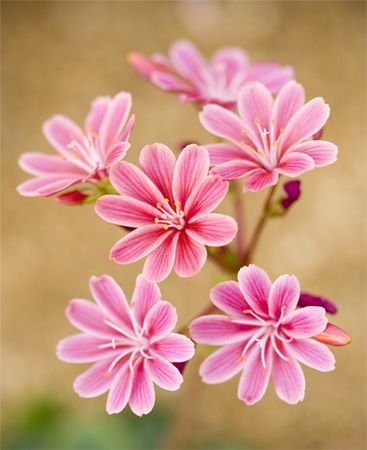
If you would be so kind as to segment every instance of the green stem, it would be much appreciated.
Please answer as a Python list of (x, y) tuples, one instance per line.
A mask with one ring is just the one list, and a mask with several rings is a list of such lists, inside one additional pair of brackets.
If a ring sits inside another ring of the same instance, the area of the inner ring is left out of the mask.
[(263, 230), (268, 218), (268, 213), (270, 209), (272, 199), (274, 195), (277, 185), (273, 185), (270, 189), (263, 208), (262, 214), (257, 224), (253, 235), (245, 255), (242, 261), (244, 265), (248, 265), (252, 259), (257, 246), (258, 242)]
[(246, 249), (245, 238), (245, 229), (244, 194), (242, 190), (242, 185), (238, 180), (234, 180), (233, 184), (234, 198), (234, 204), (235, 216), (238, 226), (238, 230), (236, 238), (236, 250), (239, 261), (242, 261), (244, 257)]

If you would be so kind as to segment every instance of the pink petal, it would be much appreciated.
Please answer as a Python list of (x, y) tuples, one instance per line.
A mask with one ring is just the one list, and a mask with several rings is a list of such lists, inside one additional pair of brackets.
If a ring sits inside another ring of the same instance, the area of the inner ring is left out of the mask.
[[(244, 124), (244, 128), (256, 145), (261, 148), (263, 147), (259, 128), (269, 130), (270, 126), (270, 119), (273, 103), (272, 95), (266, 87), (260, 83), (254, 82), (247, 85), (241, 89), (238, 95), (238, 110)], [(259, 124), (255, 123), (259, 120)]]
[(245, 160), (251, 160), (243, 149), (229, 143), (219, 143), (215, 144), (205, 145), (205, 146), (209, 154), (210, 160), (210, 165), (213, 166), (220, 165), (228, 162), (232, 162), (233, 160), (240, 161)]
[(110, 253), (110, 258), (115, 261), (121, 264), (125, 264), (137, 261), (155, 250), (169, 235), (162, 226), (155, 225), (145, 225), (131, 232), (115, 244)]
[(133, 311), (134, 316), (140, 328), (143, 326), (144, 319), (148, 312), (161, 298), (161, 293), (158, 285), (154, 283), (147, 281), (142, 274), (139, 274), (136, 280), (135, 288), (132, 297), (131, 303)]
[(196, 144), (192, 144), (185, 147), (178, 158), (173, 177), (173, 193), (175, 200), (181, 202), (181, 205), (184, 206), (188, 198), (196, 186), (201, 182), (206, 179), (209, 168), (209, 156), (207, 150), (203, 147), (197, 146)]
[(210, 315), (202, 316), (192, 321), (190, 325), (190, 334), (197, 343), (201, 343), (213, 345), (224, 345), (234, 343), (241, 341), (242, 342), (253, 333), (253, 327), (246, 325), (233, 322), (228, 316), (214, 314)]
[(51, 145), (62, 154), (66, 155), (70, 155), (70, 150), (67, 146), (74, 140), (75, 140), (83, 145), (83, 134), (81, 130), (73, 121), (66, 117), (61, 115), (55, 115), (46, 121), (43, 126), (43, 131), (46, 138)]
[(195, 274), (200, 271), (206, 260), (207, 256), (207, 252), (205, 246), (202, 244), (200, 244), (190, 238), (185, 232), (181, 232), (177, 245), (176, 256), (174, 267), (177, 274), (182, 277), (189, 277)]
[(175, 391), (179, 389), (183, 381), (183, 377), (177, 368), (172, 364), (159, 356), (155, 355), (152, 359), (145, 359), (145, 368), (149, 377), (150, 377), (153, 382), (163, 389), (171, 391)]
[(237, 232), (237, 223), (233, 218), (220, 214), (212, 213), (192, 223), (186, 229), (187, 234), (201, 244), (213, 246), (224, 246), (231, 242)]
[(111, 348), (100, 348), (100, 346), (106, 344), (106, 339), (104, 339), (84, 334), (77, 334), (66, 337), (59, 341), (57, 348), (57, 354), (58, 358), (65, 362), (78, 363), (93, 362), (114, 356), (118, 350)]
[(125, 363), (114, 376), (109, 393), (107, 400), (106, 409), (109, 414), (119, 413), (124, 409), (128, 402), (132, 391), (133, 379), (133, 374), (131, 371), (128, 363)]
[(325, 316), (325, 309), (321, 307), (308, 306), (297, 310), (288, 314), (282, 323), (284, 329), (289, 336), (293, 338), (300, 339), (311, 337), (321, 333), (325, 328), (327, 324), (327, 320)]
[(143, 273), (147, 280), (154, 282), (159, 282), (165, 279), (170, 273), (173, 267), (176, 253), (177, 242), (179, 238), (179, 231), (167, 232), (169, 235), (153, 252), (148, 255), (143, 268)]
[(312, 339), (306, 339), (302, 340), (294, 340), (287, 345), (287, 352), (292, 355), (295, 359), (308, 366), (317, 370), (325, 372), (326, 371), (331, 371), (335, 369), (335, 358), (331, 351), (329, 350), (327, 346), (323, 344)]
[(143, 325), (146, 335), (150, 337), (150, 342), (155, 342), (164, 337), (173, 330), (177, 322), (177, 315), (176, 310), (173, 305), (168, 302), (164, 301), (159, 301), (151, 308), (147, 314)]
[(154, 405), (155, 401), (155, 395), (153, 383), (149, 377), (144, 367), (144, 361), (142, 360), (140, 364), (136, 368), (134, 375), (132, 388), (130, 397), (129, 402), (130, 407), (136, 415), (141, 416), (149, 413), (152, 409)]
[[(247, 160), (234, 160), (219, 165), (213, 168), (211, 172), (212, 174), (217, 175), (221, 177), (226, 180), (231, 180), (236, 179), (242, 177), (247, 174), (249, 174), (259, 167), (259, 164), (253, 161)], [(258, 170), (255, 171), (258, 172)]]
[(297, 278), (293, 275), (282, 275), (276, 279), (272, 286), (270, 290), (269, 297), (269, 313), (273, 318), (278, 319), (282, 313), (286, 315), (293, 311), (296, 307), (300, 296), (300, 286)]
[(85, 176), (85, 173), (78, 167), (61, 157), (42, 153), (32, 152), (23, 153), (19, 159), (18, 164), (25, 171), (36, 176), (55, 174), (61, 175), (62, 174), (66, 175), (66, 179), (70, 174), (79, 176), (77, 177)]
[(152, 73), (151, 78), (151, 82), (160, 88), (167, 91), (179, 93), (181, 92), (188, 93), (192, 92), (192, 87), (175, 76), (169, 73), (162, 71), (157, 70)]
[(258, 81), (265, 85), (271, 92), (272, 94), (276, 94), (286, 83), (294, 77), (294, 69), (290, 66), (281, 66), (275, 63), (265, 61), (252, 64), (251, 65), (248, 72), (247, 77), (248, 80)]
[(107, 96), (98, 97), (92, 102), (91, 109), (85, 120), (85, 127), (87, 132), (93, 132), (98, 134), (102, 123), (111, 101), (111, 98)]
[(157, 64), (150, 58), (141, 53), (137, 52), (129, 52), (127, 59), (130, 65), (141, 75), (149, 81), (153, 72), (158, 69)]
[(200, 183), (192, 192), (187, 201), (184, 209), (185, 217), (190, 223), (195, 220), (198, 220), (204, 217), (216, 208), (224, 198), (228, 190), (228, 182), (223, 181), (221, 177), (217, 176), (209, 176)]
[(176, 42), (171, 46), (169, 54), (170, 58), (174, 67), (181, 76), (189, 80), (193, 83), (197, 83), (201, 84), (205, 79), (208, 72), (207, 63), (197, 49), (190, 41), (181, 40)]
[(272, 114), (273, 128), (275, 137), (279, 137), (280, 130), (286, 126), (292, 117), (303, 105), (305, 100), (305, 96), (303, 87), (298, 83), (294, 81), (290, 81), (282, 88), (277, 97), (275, 101)]
[(218, 66), (224, 70), (230, 83), (239, 72), (246, 72), (249, 66), (249, 60), (247, 55), (242, 49), (233, 47), (228, 47), (226, 48), (222, 48), (215, 52), (212, 59), (212, 63), (214, 67)]
[(131, 319), (129, 306), (125, 296), (121, 288), (111, 276), (105, 275), (98, 277), (91, 277), (89, 284), (90, 289), (93, 296), (99, 306), (106, 315), (106, 319), (111, 321), (129, 334), (133, 329)]
[(214, 384), (223, 382), (228, 380), (235, 376), (244, 366), (244, 361), (241, 356), (244, 348), (244, 342), (228, 345), (227, 345), (211, 354), (201, 365), (199, 372), (204, 382), (208, 384)]
[(264, 270), (252, 264), (247, 267), (246, 266), (241, 269), (238, 274), (239, 287), (250, 307), (258, 314), (268, 314), (268, 298), (271, 287), (271, 282), (268, 276)]
[(330, 110), (329, 106), (324, 101), (322, 98), (315, 98), (308, 102), (296, 112), (290, 120), (285, 128), (285, 131), (280, 146), (279, 150), (286, 149), (292, 145), (302, 141), (310, 137), (321, 129), (325, 124), (329, 116)]
[(33, 178), (24, 182), (17, 186), (17, 190), (21, 195), (26, 196), (50, 196), (60, 192), (64, 190), (77, 183), (82, 181), (81, 175), (51, 175), (38, 178)]
[(110, 179), (112, 184), (121, 195), (128, 196), (147, 203), (156, 206), (158, 202), (164, 203), (164, 197), (159, 190), (143, 171), (132, 164), (123, 161), (113, 166), (110, 173)]
[(186, 361), (192, 358), (195, 352), (194, 345), (190, 339), (183, 335), (175, 333), (171, 333), (154, 343), (152, 350), (159, 355), (164, 358), (171, 362), (181, 362)]
[(210, 295), (211, 301), (220, 309), (229, 315), (238, 318), (244, 318), (244, 311), (250, 309), (251, 309), (249, 305), (246, 301), (241, 291), (237, 282), (233, 281), (229, 281), (220, 283), (210, 290)]
[(176, 159), (172, 151), (165, 145), (158, 143), (144, 147), (140, 154), (140, 162), (143, 170), (158, 188), (166, 198), (173, 201), (172, 190), (173, 175), (176, 162)]
[(107, 150), (114, 144), (119, 137), (125, 124), (131, 109), (132, 100), (130, 94), (126, 92), (119, 92), (110, 102), (108, 108), (104, 116), (103, 122), (100, 126), (99, 135), (101, 147), (103, 151), (107, 154)]
[(147, 203), (128, 197), (123, 197), (116, 195), (104, 195), (97, 200), (95, 208), (96, 213), (104, 220), (107, 222), (123, 226), (136, 228), (145, 225), (154, 224), (154, 220), (161, 212)]
[(255, 192), (259, 191), (269, 186), (275, 185), (278, 181), (279, 175), (274, 171), (270, 172), (262, 169), (258, 169), (251, 173), (247, 178), (244, 184), (244, 191)]
[(305, 381), (303, 372), (298, 362), (290, 358), (286, 361), (282, 359), (276, 354), (274, 354), (272, 373), (272, 377), (277, 395), (281, 399), (290, 404), (295, 404), (303, 400), (305, 389)]
[(234, 113), (218, 105), (206, 105), (203, 109), (199, 116), (200, 121), (204, 128), (213, 135), (228, 139), (236, 145), (241, 146), (241, 141), (245, 140), (243, 135), (241, 133), (244, 127), (242, 120)]
[(259, 345), (255, 345), (246, 352), (244, 359), (244, 370), (238, 386), (238, 398), (246, 403), (246, 404), (251, 405), (261, 400), (264, 395), (267, 388), (271, 372), (272, 364), (272, 353), (269, 344), (265, 351), (265, 368), (263, 365), (261, 354), (262, 349)]
[(306, 154), (299, 153), (295, 152), (287, 152), (281, 159), (277, 166), (275, 170), (279, 173), (287, 176), (296, 177), (302, 174), (307, 171), (311, 170), (316, 166), (312, 158)]
[(136, 115), (132, 114), (124, 128), (119, 138), (120, 141), (128, 141), (130, 137), (130, 135), (135, 125), (135, 116)]
[(75, 380), (73, 384), (73, 388), (76, 393), (81, 397), (85, 398), (89, 398), (96, 397), (103, 394), (109, 390), (114, 376), (116, 371), (107, 372), (113, 360), (113, 358), (105, 360), (101, 361), (94, 364), (88, 369), (78, 376)]
[(104, 163), (106, 167), (109, 167), (118, 162), (122, 160), (125, 156), (130, 147), (130, 143), (126, 142), (118, 142), (109, 147), (106, 153), (106, 157)]
[(323, 167), (329, 165), (333, 163), (337, 160), (338, 149), (336, 145), (332, 143), (327, 141), (315, 140), (310, 141), (306, 142), (296, 145), (289, 150), (294, 151), (298, 153), (303, 153), (307, 155), (313, 159), (316, 167)]
[(99, 307), (90, 301), (81, 299), (73, 299), (66, 310), (66, 315), (71, 324), (82, 331), (96, 336), (97, 337), (111, 339), (116, 336), (116, 332), (105, 324), (105, 316)]

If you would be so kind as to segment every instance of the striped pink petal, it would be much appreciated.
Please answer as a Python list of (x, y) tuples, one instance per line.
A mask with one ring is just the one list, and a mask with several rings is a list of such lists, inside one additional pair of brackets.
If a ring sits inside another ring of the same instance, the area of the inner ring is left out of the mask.
[(147, 257), (144, 266), (143, 272), (148, 281), (159, 282), (167, 278), (173, 267), (176, 254), (177, 243), (179, 238), (179, 232), (174, 231), (170, 232), (167, 231), (168, 235), (166, 239), (151, 253)]
[(107, 222), (122, 226), (133, 227), (133, 228), (146, 225), (153, 224), (155, 218), (161, 213), (156, 208), (146, 203), (131, 197), (123, 197), (116, 195), (104, 195), (97, 200), (95, 208), (96, 213), (104, 220)]
[(150, 335), (151, 342), (155, 342), (169, 334), (173, 329), (177, 322), (177, 316), (176, 309), (169, 303), (165, 301), (159, 301), (149, 310), (145, 318), (144, 322), (143, 327), (149, 337)]
[(276, 354), (274, 356), (272, 370), (272, 378), (277, 395), (286, 402), (291, 404), (295, 404), (303, 400), (305, 391), (305, 382), (304, 375), (299, 363), (296, 360), (289, 358), (285, 360), (281, 358)]
[(195, 342), (213, 345), (225, 345), (242, 341), (253, 334), (253, 327), (246, 325), (234, 322), (227, 316), (216, 314), (211, 315), (202, 316), (192, 321), (190, 325), (190, 333)]
[(241, 356), (244, 348), (244, 342), (227, 345), (218, 350), (213, 353), (201, 364), (199, 373), (205, 383), (212, 384), (220, 383), (230, 379), (240, 372), (244, 365), (244, 361)]
[(195, 274), (200, 271), (206, 260), (207, 256), (207, 252), (205, 246), (195, 241), (191, 238), (185, 232), (181, 232), (179, 238), (177, 245), (176, 256), (174, 267), (177, 274), (182, 277), (189, 277)]
[(65, 362), (78, 363), (92, 362), (112, 357), (112, 356), (116, 355), (116, 350), (112, 348), (105, 348), (101, 347), (106, 343), (106, 340), (101, 338), (84, 334), (75, 334), (67, 337), (58, 342), (57, 353), (58, 358)]
[(175, 391), (179, 389), (183, 381), (183, 377), (177, 368), (172, 364), (165, 359), (156, 355), (153, 358), (145, 360), (145, 368), (148, 374), (152, 381), (160, 387), (167, 390), (171, 391)]
[(193, 343), (190, 339), (183, 335), (175, 333), (170, 333), (170, 334), (155, 342), (153, 346), (154, 353), (158, 353), (157, 354), (171, 362), (181, 362), (186, 361), (192, 358), (195, 352)]
[(176, 163), (176, 159), (172, 151), (165, 145), (157, 143), (144, 147), (140, 154), (140, 161), (142, 168), (145, 173), (153, 182), (164, 196), (170, 200), (173, 200), (172, 191), (172, 184), (175, 165)]
[(209, 176), (204, 179), (191, 193), (187, 200), (184, 211), (185, 211), (185, 216), (190, 222), (202, 218), (207, 215), (218, 206), (225, 196), (228, 190), (228, 182), (223, 181), (221, 177), (217, 176)]
[(189, 236), (201, 244), (213, 246), (224, 246), (231, 242), (237, 232), (237, 223), (233, 218), (220, 214), (212, 213), (191, 223), (189, 227), (187, 227), (186, 232)]
[(291, 312), (296, 308), (300, 295), (300, 286), (298, 280), (295, 276), (282, 275), (274, 282), (270, 290), (268, 302), (269, 302), (269, 311), (270, 315), (279, 320), (280, 315), (283, 314), (285, 315)]
[(335, 357), (325, 344), (323, 344), (312, 339), (305, 339), (301, 340), (295, 340), (287, 345), (287, 353), (293, 356), (293, 358), (310, 367), (320, 371), (331, 371), (335, 369)]
[(144, 367), (144, 360), (138, 365), (135, 370), (131, 392), (129, 400), (129, 404), (132, 410), (136, 415), (141, 416), (150, 412), (153, 408), (155, 401), (155, 395), (153, 383), (149, 377)]
[(135, 288), (133, 294), (131, 303), (134, 317), (140, 328), (142, 328), (144, 321), (145, 317), (148, 312), (161, 298), (161, 293), (159, 288), (157, 284), (147, 281), (143, 275), (139, 274), (136, 280)]
[(241, 291), (237, 282), (233, 281), (229, 281), (220, 283), (210, 290), (210, 297), (214, 305), (215, 305), (230, 316), (234, 316), (236, 318), (244, 318), (244, 311), (248, 310), (250, 307), (246, 301)]
[(169, 235), (163, 228), (155, 225), (146, 225), (136, 229), (124, 237), (114, 245), (110, 252), (110, 258), (121, 264), (125, 264), (137, 261), (155, 250)]
[(305, 307), (290, 313), (284, 318), (283, 325), (288, 335), (293, 338), (300, 339), (311, 337), (321, 333), (325, 328), (327, 324), (327, 320), (325, 316), (325, 309), (321, 307), (308, 306), (310, 307)]
[(132, 101), (130, 93), (124, 92), (120, 92), (110, 101), (99, 130), (99, 135), (102, 149), (106, 155), (107, 151), (119, 137), (130, 113)]
[(251, 266), (241, 268), (238, 274), (239, 287), (245, 298), (245, 299), (254, 311), (259, 314), (268, 314), (268, 298), (271, 287), (271, 282), (265, 271), (254, 265), (249, 265)]
[(188, 198), (194, 189), (198, 184), (206, 179), (209, 168), (209, 156), (207, 150), (203, 147), (197, 146), (196, 144), (192, 144), (185, 147), (182, 152), (181, 152), (174, 170), (173, 181), (173, 193), (175, 200), (180, 202), (184, 206)]
[(77, 377), (73, 384), (73, 389), (80, 397), (87, 398), (92, 398), (103, 394), (109, 390), (114, 377), (116, 373), (116, 370), (108, 371), (113, 359), (111, 358), (96, 363)]
[(133, 379), (134, 374), (131, 371), (128, 363), (122, 364), (122, 366), (114, 376), (110, 389), (107, 400), (106, 409), (109, 414), (119, 413), (124, 409), (128, 402), (132, 391)]

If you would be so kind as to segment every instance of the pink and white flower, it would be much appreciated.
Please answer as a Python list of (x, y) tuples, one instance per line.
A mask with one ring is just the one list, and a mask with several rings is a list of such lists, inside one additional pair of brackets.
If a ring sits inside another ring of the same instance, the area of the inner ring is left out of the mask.
[(303, 86), (291, 80), (282, 89), (274, 101), (270, 90), (260, 83), (253, 83), (242, 88), (239, 94), (237, 103), (239, 115), (218, 105), (206, 105), (200, 115), (200, 122), (210, 133), (230, 141), (232, 143), (220, 143), (206, 146), (209, 152), (213, 173), (229, 180), (246, 176), (244, 191), (258, 191), (268, 186), (276, 184), (280, 174), (292, 177), (297, 177), (307, 171), (332, 164), (337, 158), (337, 148), (335, 144), (322, 140), (311, 139), (325, 124), (329, 116), (329, 107), (320, 96), (311, 100), (305, 104)]
[(154, 144), (145, 147), (140, 154), (141, 170), (128, 162), (120, 162), (111, 169), (110, 179), (112, 184), (121, 195), (106, 195), (97, 200), (96, 209), (98, 215), (108, 222), (135, 229), (116, 243), (110, 253), (110, 258), (121, 264), (131, 263), (147, 256), (143, 271), (146, 278), (157, 282), (166, 278), (173, 268), (180, 277), (192, 276), (200, 270), (207, 258), (206, 246), (224, 246), (232, 240), (237, 231), (237, 225), (234, 219), (225, 215), (212, 213), (224, 197), (228, 189), (228, 183), (217, 176), (208, 176), (209, 164), (209, 155), (205, 148), (193, 144), (186, 146), (177, 159), (169, 148), (162, 144)]
[(305, 389), (305, 381), (300, 362), (319, 371), (330, 371), (334, 369), (335, 358), (327, 346), (312, 338), (323, 332), (327, 325), (324, 308), (311, 306), (295, 309), (301, 292), (296, 276), (282, 275), (272, 284), (267, 274), (255, 265), (241, 268), (238, 274), (238, 282), (232, 281), (220, 283), (211, 290), (211, 299), (214, 305), (226, 313), (199, 317), (190, 324), (190, 334), (196, 342), (224, 346), (206, 359), (201, 366), (200, 373), (204, 382), (211, 384), (223, 382), (242, 372), (238, 388), (238, 398), (249, 404), (254, 404), (262, 398), (267, 388), (271, 376), (277, 395), (284, 401), (293, 404), (303, 400)]
[(120, 92), (114, 97), (99, 97), (94, 100), (85, 121), (84, 131), (70, 119), (62, 115), (55, 115), (44, 123), (43, 130), (45, 137), (59, 154), (53, 155), (36, 152), (24, 153), (19, 160), (19, 164), (22, 169), (35, 177), (18, 185), (18, 192), (25, 196), (50, 196), (58, 193), (78, 183), (96, 183), (100, 180), (107, 177), (111, 166), (124, 157), (130, 146), (128, 140), (135, 121), (134, 115), (129, 118), (132, 102), (130, 93)]
[(173, 391), (178, 389), (183, 381), (182, 375), (173, 363), (190, 360), (194, 353), (194, 344), (185, 336), (172, 332), (177, 322), (176, 310), (170, 303), (161, 300), (161, 294), (158, 285), (146, 281), (142, 275), (138, 276), (130, 307), (122, 290), (112, 277), (105, 275), (100, 277), (92, 277), (90, 281), (90, 289), (97, 304), (83, 299), (73, 299), (66, 311), (67, 318), (81, 333), (64, 338), (58, 343), (57, 354), (62, 361), (74, 363), (83, 363), (94, 362), (92, 366), (76, 378), (73, 386), (75, 391), (79, 396), (87, 398), (98, 396), (108, 392), (106, 409), (109, 414), (121, 412), (129, 404), (132, 411), (139, 416), (151, 412), (155, 402), (154, 384), (164, 389)]
[(231, 108), (236, 104), (239, 89), (247, 83), (253, 81), (259, 81), (263, 83), (275, 94), (285, 83), (294, 77), (293, 69), (289, 66), (281, 66), (273, 62), (250, 63), (247, 54), (239, 48), (223, 48), (214, 53), (210, 61), (205, 60), (201, 53), (191, 42), (184, 40), (179, 40), (171, 46), (168, 57), (161, 54), (154, 54), (151, 58), (136, 52), (130, 54), (128, 58), (131, 65), (143, 76), (161, 89), (177, 94), (178, 98), (184, 102), (195, 102), (201, 104), (215, 103)]

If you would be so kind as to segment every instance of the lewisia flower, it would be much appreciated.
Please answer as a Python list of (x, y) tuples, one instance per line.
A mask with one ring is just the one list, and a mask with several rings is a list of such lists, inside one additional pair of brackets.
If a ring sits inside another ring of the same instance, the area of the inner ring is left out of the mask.
[(85, 122), (84, 131), (70, 119), (60, 114), (52, 117), (44, 123), (43, 130), (45, 136), (48, 141), (59, 153), (57, 156), (35, 152), (25, 153), (20, 157), (19, 164), (21, 168), (35, 177), (19, 185), (18, 190), (20, 194), (27, 196), (50, 196), (60, 192), (78, 183), (95, 183), (108, 176), (110, 166), (122, 159), (125, 155), (130, 146), (128, 140), (135, 120), (133, 115), (128, 119), (131, 108), (131, 94), (124, 92), (120, 92), (114, 97), (99, 97), (94, 100)]
[(141, 170), (135, 166), (126, 162), (120, 162), (111, 169), (110, 179), (112, 184), (121, 195), (106, 195), (97, 200), (95, 212), (108, 222), (135, 229), (115, 244), (110, 253), (110, 258), (121, 264), (131, 263), (147, 256), (143, 272), (147, 279), (158, 282), (166, 278), (173, 268), (180, 277), (192, 276), (202, 268), (207, 256), (205, 245), (214, 246), (224, 246), (232, 240), (237, 230), (237, 225), (234, 219), (224, 215), (212, 213), (224, 197), (228, 189), (228, 182), (223, 181), (220, 176), (208, 176), (209, 156), (205, 148), (193, 144), (185, 147), (176, 161), (173, 152), (163, 144), (155, 144), (144, 147), (140, 155)]
[(100, 277), (91, 277), (90, 288), (97, 305), (87, 300), (73, 299), (66, 311), (69, 321), (83, 332), (66, 338), (59, 342), (57, 350), (58, 357), (64, 361), (74, 363), (94, 362), (92, 366), (76, 378), (73, 386), (76, 393), (85, 398), (100, 396), (109, 390), (106, 408), (109, 414), (121, 412), (128, 403), (133, 412), (140, 416), (148, 413), (152, 410), (155, 400), (154, 384), (169, 391), (178, 390), (183, 380), (181, 373), (172, 363), (186, 361), (194, 355), (194, 345), (187, 337), (172, 332), (177, 322), (176, 310), (170, 303), (161, 300), (161, 294), (157, 285), (146, 281), (142, 275), (138, 276), (130, 307), (121, 289), (112, 277), (104, 275)]
[(282, 89), (274, 101), (269, 88), (259, 83), (253, 83), (242, 88), (239, 94), (237, 103), (239, 115), (218, 105), (206, 105), (200, 115), (201, 124), (211, 133), (228, 140), (232, 143), (220, 143), (207, 146), (210, 156), (213, 173), (229, 180), (247, 176), (243, 190), (258, 191), (270, 185), (275, 185), (280, 174), (292, 177), (296, 177), (314, 168), (329, 165), (337, 160), (337, 145), (327, 141), (311, 139), (325, 124), (329, 116), (329, 107), (321, 97), (315, 98), (304, 104), (304, 90), (300, 84), (290, 80)]
[(184, 102), (195, 102), (201, 104), (216, 103), (230, 108), (236, 105), (239, 89), (245, 84), (251, 81), (259, 81), (263, 83), (274, 93), (278, 92), (281, 87), (294, 76), (292, 67), (282, 66), (272, 62), (250, 63), (247, 54), (239, 48), (222, 48), (215, 53), (210, 61), (206, 61), (197, 48), (190, 41), (180, 40), (172, 45), (169, 52), (169, 57), (159, 54), (148, 57), (140, 53), (131, 53), (128, 58), (131, 65), (143, 76), (161, 89), (178, 94), (179, 99)]
[(300, 287), (296, 276), (282, 275), (272, 284), (267, 274), (255, 265), (241, 268), (238, 274), (238, 282), (230, 281), (221, 283), (211, 290), (211, 299), (215, 306), (224, 311), (227, 315), (207, 315), (194, 320), (189, 327), (192, 338), (199, 343), (224, 346), (206, 359), (199, 370), (203, 381), (210, 384), (223, 382), (242, 372), (238, 388), (238, 397), (248, 404), (254, 404), (262, 398), (266, 390), (270, 377), (272, 377), (277, 395), (284, 401), (293, 404), (304, 399), (305, 381), (300, 362), (320, 371), (330, 371), (334, 369), (335, 358), (327, 346), (312, 338), (323, 332), (327, 325), (324, 308), (312, 306), (296, 309), (300, 294)]

